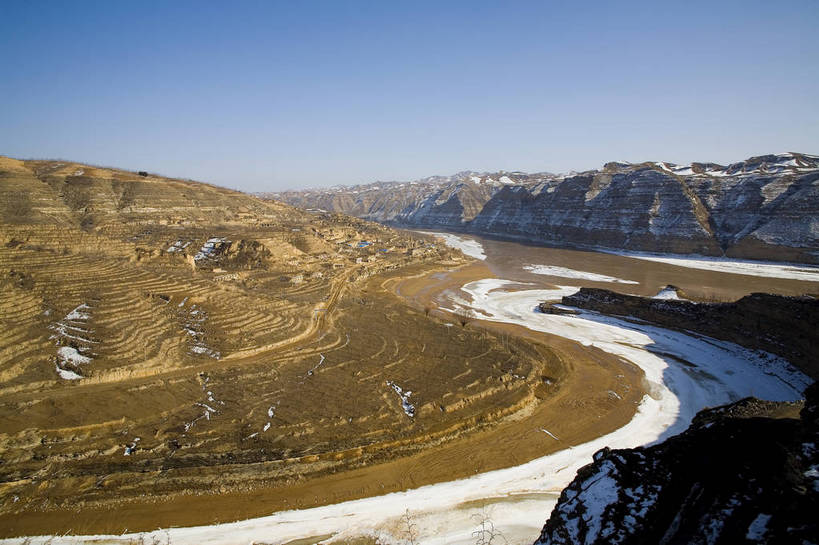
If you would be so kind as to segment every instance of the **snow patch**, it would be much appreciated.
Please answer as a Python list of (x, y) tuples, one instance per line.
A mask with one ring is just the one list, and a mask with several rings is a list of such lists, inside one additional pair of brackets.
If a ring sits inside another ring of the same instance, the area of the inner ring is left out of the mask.
[(548, 435), (554, 439), (558, 441), (560, 440), (552, 433), (544, 428), (540, 428), (540, 431)]
[(753, 541), (763, 541), (764, 537), (767, 532), (767, 525), (771, 518), (771, 515), (760, 513), (750, 524), (746, 533), (746, 539)]
[(178, 306), (177, 314), (182, 325), (183, 330), (187, 333), (189, 345), (188, 353), (194, 355), (202, 355), (217, 359), (221, 358), (220, 352), (209, 346), (206, 336), (206, 328), (208, 317), (208, 313), (196, 304), (193, 304), (188, 307), (184, 305), (187, 300), (187, 297)]
[[(585, 543), (592, 543), (602, 536), (602, 529), (601, 525), (602, 517), (607, 507), (617, 502), (619, 495), (619, 487), (612, 474), (616, 469), (611, 461), (606, 460), (602, 465), (600, 471), (581, 485), (582, 491), (572, 500), (582, 504), (585, 508), (582, 519), (586, 527)], [(580, 519), (572, 517), (568, 517), (566, 528), (571, 538), (573, 543), (580, 543)]]
[(433, 232), (419, 231), (422, 233), (432, 235), (443, 240), (446, 245), (461, 251), (466, 255), (477, 259), (484, 260), (486, 259), (483, 246), (479, 241), (458, 236), (450, 233)]
[(92, 358), (86, 354), (90, 353), (92, 344), (97, 342), (86, 337), (91, 333), (87, 323), (91, 316), (89, 311), (91, 307), (86, 303), (82, 303), (72, 310), (61, 320), (48, 327), (56, 333), (50, 337), (57, 343), (56, 358), (56, 366), (58, 375), (63, 379), (70, 380), (76, 380), (84, 377), (78, 372), (81, 366), (91, 362)]
[(394, 390), (397, 395), (401, 398), (402, 406), (403, 410), (408, 417), (412, 418), (415, 416), (416, 410), (414, 406), (410, 403), (409, 399), (412, 394), (412, 391), (405, 391), (398, 385), (393, 382), (388, 380), (386, 384)]
[(675, 255), (660, 255), (618, 251), (600, 250), (606, 253), (632, 258), (662, 263), (682, 267), (741, 275), (788, 279), (815, 282), (819, 282), (819, 267), (808, 265), (795, 265), (783, 263), (754, 261), (702, 256), (691, 257)]
[(653, 297), (654, 299), (673, 300), (686, 300), (679, 296), (677, 289), (671, 286), (667, 286), (664, 288)]
[(91, 309), (86, 303), (82, 303), (66, 315), (64, 319), (73, 321), (82, 320), (86, 320), (90, 319), (90, 314), (84, 311)]
[(763, 197), (763, 204), (767, 204), (774, 200), (787, 190), (790, 184), (786, 178), (778, 178), (768, 183), (761, 187), (760, 192)]
[(57, 353), (58, 357), (62, 363), (69, 364), (80, 365), (90, 363), (91, 359), (90, 357), (84, 356), (75, 348), (68, 346), (63, 346), (57, 349)]
[(323, 364), (325, 360), (325, 356), (322, 354), (320, 354), (320, 359), (318, 363), (312, 368), (308, 370), (307, 374), (308, 376), (312, 376), (317, 369)]
[(140, 437), (136, 437), (131, 443), (130, 445), (126, 446), (126, 447), (123, 454), (125, 456), (129, 456), (135, 452), (137, 445), (141, 439)]
[(529, 264), (523, 267), (523, 269), (539, 275), (553, 276), (565, 278), (580, 279), (598, 282), (604, 282), (630, 284), (639, 284), (639, 282), (628, 280), (601, 274), (567, 268), (558, 266)]
[(80, 375), (72, 371), (60, 368), (59, 365), (55, 365), (56, 370), (61, 379), (68, 380), (78, 380), (84, 378)]

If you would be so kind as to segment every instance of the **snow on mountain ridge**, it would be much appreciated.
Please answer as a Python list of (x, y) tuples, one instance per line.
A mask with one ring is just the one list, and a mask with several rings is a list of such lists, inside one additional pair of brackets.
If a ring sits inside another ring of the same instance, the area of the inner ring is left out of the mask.
[(774, 174), (791, 170), (795, 172), (808, 172), (819, 169), (819, 156), (790, 152), (752, 157), (743, 161), (724, 166), (713, 163), (693, 163), (686, 165), (679, 165), (669, 162), (653, 162), (652, 164), (660, 169), (674, 174), (686, 176), (692, 175), (722, 177), (727, 176), (759, 174)]
[(669, 162), (607, 163), (599, 170), (565, 174), (508, 172), (482, 173), (466, 170), (451, 176), (434, 176), (412, 182), (384, 182), (316, 192), (292, 192), (274, 195), (292, 205), (336, 211), (403, 227), (446, 229), (549, 244), (658, 252), (687, 253), (819, 263), (819, 183), (819, 156), (798, 153), (783, 153), (753, 157), (727, 166), (703, 161), (682, 165)]
[[(630, 170), (646, 165), (651, 165), (661, 170), (681, 176), (706, 176), (719, 177), (755, 174), (774, 174), (790, 170), (799, 173), (819, 170), (819, 155), (791, 152), (756, 156), (727, 166), (711, 162), (694, 162), (686, 165), (682, 165), (667, 161), (648, 161), (641, 163), (634, 163), (626, 161), (614, 161), (605, 164), (602, 169)], [(564, 173), (511, 171), (483, 172), (464, 170), (451, 175), (434, 175), (410, 181), (378, 181), (367, 183), (347, 185), (339, 184), (328, 187), (315, 187), (279, 192), (262, 192), (263, 195), (275, 196), (288, 193), (369, 191), (375, 189), (423, 184), (438, 186), (467, 181), (475, 183), (506, 184), (537, 183), (549, 180), (561, 180), (599, 170), (583, 171), (570, 170)]]

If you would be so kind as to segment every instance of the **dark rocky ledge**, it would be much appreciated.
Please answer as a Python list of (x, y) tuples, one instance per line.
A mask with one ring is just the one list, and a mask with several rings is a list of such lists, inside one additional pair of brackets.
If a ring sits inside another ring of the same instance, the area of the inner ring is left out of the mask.
[(815, 380), (819, 378), (819, 299), (810, 296), (792, 297), (755, 293), (729, 303), (699, 303), (681, 300), (656, 299), (622, 294), (603, 289), (581, 288), (577, 293), (563, 298), (562, 304), (612, 315), (632, 317), (672, 329), (692, 331), (715, 338), (736, 343), (749, 348), (764, 350), (782, 356)]
[(701, 411), (687, 431), (655, 446), (620, 450), (601, 449), (594, 456), (594, 462), (581, 469), (574, 480), (562, 493), (536, 544), (658, 544), (815, 543), (819, 532), (819, 416), (819, 386), (815, 383), (808, 389), (800, 419), (787, 417), (797, 415), (799, 403), (776, 403), (747, 398), (733, 404)]

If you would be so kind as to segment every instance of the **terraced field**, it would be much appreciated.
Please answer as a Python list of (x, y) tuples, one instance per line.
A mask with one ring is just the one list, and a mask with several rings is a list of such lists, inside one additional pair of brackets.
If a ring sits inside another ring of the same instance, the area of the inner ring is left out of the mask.
[[(362, 468), (413, 454), (515, 418), (558, 389), (566, 366), (549, 347), (475, 327), (463, 327), (453, 319), (410, 306), (390, 290), (392, 280), (466, 263), (461, 253), (362, 220), (307, 212), (207, 185), (73, 164), (0, 160), (0, 196), (4, 202), (0, 243), (0, 486), (0, 535), (17, 535), (47, 531), (97, 531), (128, 526), (126, 519), (93, 520), (79, 515), (129, 504), (160, 504), (173, 498), (272, 490), (278, 505), (308, 501), (287, 491), (315, 477)], [(332, 502), (330, 495), (309, 502)]]

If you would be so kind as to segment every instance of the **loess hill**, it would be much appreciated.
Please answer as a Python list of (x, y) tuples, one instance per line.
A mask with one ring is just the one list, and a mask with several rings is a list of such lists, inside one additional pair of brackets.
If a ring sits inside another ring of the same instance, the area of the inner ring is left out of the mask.
[(496, 423), (531, 404), (542, 393), (544, 375), (559, 377), (563, 365), (545, 345), (499, 338), (491, 332), (446, 322), (408, 305), (384, 286), (391, 279), (464, 263), (460, 253), (373, 223), (335, 214), (305, 212), (283, 204), (200, 183), (60, 161), (22, 161), (0, 157), (0, 435), (0, 528), (5, 536), (47, 531), (111, 531), (140, 526), (131, 520), (83, 520), (79, 513), (141, 502), (160, 502), (173, 498), (267, 490), (279, 491), (279, 504), (290, 486), (318, 477), (391, 459)]

